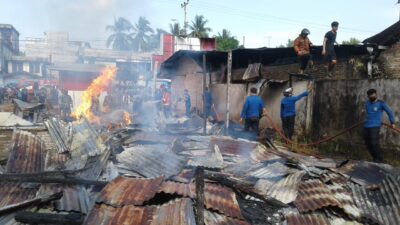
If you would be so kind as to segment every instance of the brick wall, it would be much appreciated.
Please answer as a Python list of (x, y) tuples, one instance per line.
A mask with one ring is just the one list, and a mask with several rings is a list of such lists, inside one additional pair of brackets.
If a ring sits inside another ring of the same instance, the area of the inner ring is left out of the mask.
[(393, 77), (399, 78), (400, 76), (400, 43), (398, 43), (394, 45), (389, 49), (381, 53), (380, 57), (378, 59), (379, 64), (380, 62), (381, 68), (382, 68), (385, 75), (385, 77)]

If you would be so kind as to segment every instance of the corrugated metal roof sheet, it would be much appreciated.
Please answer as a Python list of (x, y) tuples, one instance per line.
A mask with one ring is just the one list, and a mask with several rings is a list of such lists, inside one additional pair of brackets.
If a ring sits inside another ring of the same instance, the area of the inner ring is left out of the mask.
[(192, 202), (190, 199), (185, 198), (183, 199), (179, 199), (160, 206), (156, 207), (153, 212), (153, 217), (150, 225), (196, 225), (195, 219)]
[(15, 131), (13, 135), (12, 142), (10, 149), (10, 154), (7, 162), (6, 169), (6, 173), (34, 173), (43, 171), (44, 164), (43, 155), (42, 148), (43, 150), (43, 145), (40, 139), (36, 136), (29, 132), (25, 131)]
[(163, 177), (160, 177), (152, 179), (137, 179), (122, 177), (120, 176), (115, 179), (105, 187), (103, 189), (97, 198), (96, 202), (100, 203), (102, 202), (111, 205), (115, 206), (132, 205), (143, 205), (144, 202), (154, 197), (163, 180)]
[(121, 208), (116, 208), (102, 204), (96, 204), (92, 209), (86, 219), (84, 224), (87, 225), (123, 225), (127, 224), (132, 225), (149, 225), (154, 211), (150, 208), (130, 206), (125, 206)]
[(257, 143), (245, 141), (233, 140), (235, 139), (222, 138), (212, 137), (211, 139), (210, 146), (214, 147), (212, 146), (218, 145), (219, 148), (222, 154), (226, 154), (241, 155), (246, 156), (244, 155), (249, 155), (251, 151), (255, 149), (258, 145)]
[(245, 80), (251, 80), (259, 78), (261, 73), (262, 64), (260, 63), (255, 63), (253, 64), (249, 64), (244, 74), (242, 79)]
[(249, 223), (243, 220), (241, 220), (233, 218), (228, 217), (217, 213), (206, 210), (205, 209), (204, 215), (204, 219), (205, 225), (250, 225)]
[[(330, 180), (329, 185), (327, 185), (328, 189), (333, 193), (333, 197), (338, 200), (338, 201), (342, 207), (345, 212), (354, 218), (360, 218), (361, 216), (361, 212), (359, 208), (356, 205), (353, 199), (351, 190), (348, 186), (346, 181), (340, 175), (336, 175), (337, 177), (333, 176), (333, 179)], [(337, 174), (335, 173), (330, 173), (333, 174)]]
[(116, 157), (118, 162), (122, 164), (123, 166), (149, 178), (163, 176), (167, 178), (179, 174), (182, 170), (187, 161), (187, 159), (183, 156), (176, 155), (175, 153), (166, 151), (161, 149), (149, 147), (145, 147), (137, 146), (138, 147), (129, 148), (124, 151)]
[(277, 177), (281, 177), (286, 175), (291, 174), (297, 171), (296, 169), (290, 168), (286, 166), (281, 163), (277, 162), (274, 163), (251, 171), (246, 175), (262, 179), (265, 179)]
[(331, 225), (331, 224), (327, 218), (322, 214), (302, 214), (290, 213), (286, 215), (286, 217), (287, 225)]
[(1, 183), (0, 186), (0, 207), (4, 207), (5, 206), (22, 202), (26, 200), (33, 199), (36, 195), (36, 193), (38, 189), (34, 187), (16, 183)]
[(44, 122), (48, 130), (49, 135), (50, 135), (52, 140), (55, 144), (56, 148), (60, 154), (68, 151), (70, 150), (71, 138), (71, 127), (68, 127), (63, 124), (62, 124), (61, 120), (59, 120), (55, 118), (50, 118), (50, 119)]
[(76, 185), (68, 185), (46, 184), (42, 184), (38, 191), (38, 195), (49, 193), (56, 193), (62, 191), (63, 193), (62, 198), (53, 202), (52, 203), (54, 207), (57, 211), (72, 212), (79, 212), (87, 214), (91, 206), (88, 191), (84, 187)]
[[(236, 195), (231, 189), (221, 185), (210, 183), (206, 183), (204, 188), (204, 192), (205, 204), (206, 208), (214, 210), (226, 215), (230, 217), (238, 218), (242, 218), (241, 211), (238, 203), (236, 197)], [(171, 182), (164, 182), (161, 186), (158, 192), (162, 192), (170, 194), (177, 194), (185, 197), (196, 198), (196, 192), (194, 184), (187, 184)]]
[(267, 197), (271, 197), (276, 199), (286, 204), (290, 203), (296, 200), (298, 194), (298, 190), (299, 184), (302, 178), (306, 173), (303, 171), (298, 171), (298, 172), (291, 174), (277, 182), (274, 182), (263, 179), (259, 179), (254, 187)]
[(60, 154), (54, 151), (47, 151), (46, 154), (45, 158), (44, 167), (45, 171), (60, 171), (65, 169), (65, 164), (68, 160), (69, 158), (67, 154)]
[(396, 225), (400, 224), (400, 182), (392, 177), (388, 176), (380, 186), (375, 190), (368, 190), (365, 186), (361, 186), (352, 184), (350, 185), (352, 190), (353, 195), (356, 203), (362, 212), (363, 215), (368, 218), (372, 218), (376, 221), (378, 221), (382, 224), (389, 225)]
[(309, 167), (331, 168), (336, 168), (336, 166), (337, 162), (335, 160), (328, 158), (318, 158), (311, 156), (302, 155), (297, 153), (288, 151), (280, 147), (278, 148), (279, 154), (279, 155), (285, 158), (290, 159), (294, 161)]
[(382, 168), (374, 164), (365, 162), (357, 162), (353, 161), (349, 163), (348, 163), (337, 170), (342, 174), (349, 177), (351, 180), (361, 185), (378, 185), (382, 183), (385, 178), (385, 173), (382, 169)]
[(105, 225), (118, 225), (122, 224), (137, 225), (196, 225), (195, 220), (192, 202), (190, 199), (176, 199), (178, 200), (171, 201), (163, 205), (155, 207), (153, 206), (146, 207), (128, 206), (124, 206), (120, 208), (115, 208), (103, 204), (97, 205), (92, 209), (84, 224), (89, 225), (96, 225), (100, 224)]
[(326, 185), (319, 180), (313, 179), (315, 180), (309, 180), (301, 182), (299, 188), (299, 193), (294, 203), (300, 212), (315, 211), (315, 210), (330, 206), (335, 206), (342, 207), (331, 191), (328, 189)]
[(18, 125), (23, 126), (33, 126), (33, 123), (18, 116), (13, 113), (9, 112), (0, 112), (0, 126), (14, 126)]
[(259, 144), (254, 150), (250, 152), (250, 159), (251, 159), (253, 163), (257, 163), (265, 161), (277, 160), (282, 159), (281, 157), (276, 154), (277, 153), (272, 150), (267, 148), (266, 146)]
[(210, 153), (203, 156), (199, 156), (193, 157), (189, 160), (188, 165), (196, 167), (202, 167), (214, 169), (221, 169), (223, 166), (224, 160), (222, 155), (217, 145), (215, 145)]

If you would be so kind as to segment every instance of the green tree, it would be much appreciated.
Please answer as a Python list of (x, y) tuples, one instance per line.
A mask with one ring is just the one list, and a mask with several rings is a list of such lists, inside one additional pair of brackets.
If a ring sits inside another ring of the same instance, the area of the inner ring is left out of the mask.
[(206, 26), (208, 22), (209, 21), (205, 19), (204, 16), (200, 15), (196, 15), (194, 21), (193, 19), (192, 24), (190, 27), (191, 32), (190, 35), (191, 37), (204, 38), (208, 37), (210, 32), (213, 30), (211, 28), (207, 27)]
[(219, 32), (216, 38), (217, 46), (217, 50), (221, 51), (225, 51), (235, 49), (239, 47), (239, 41), (233, 36), (231, 34), (229, 30), (223, 29), (221, 34)]
[(133, 32), (134, 31), (131, 35), (134, 41), (134, 49), (140, 52), (148, 48), (149, 39), (154, 32), (152, 28), (150, 26), (150, 22), (144, 17), (139, 17), (138, 21), (133, 28)]
[(126, 19), (122, 17), (117, 18), (119, 19), (115, 19), (114, 23), (115, 24), (106, 26), (106, 30), (112, 32), (112, 33), (108, 38), (106, 44), (107, 48), (108, 47), (112, 46), (112, 49), (117, 50), (131, 50), (132, 48), (133, 40), (129, 33), (133, 28), (132, 24)]
[(158, 28), (157, 28), (155, 33), (154, 34), (150, 36), (149, 43), (148, 42), (146, 50), (152, 50), (159, 49), (160, 47), (161, 37), (163, 34), (167, 34), (168, 32), (162, 29)]
[(170, 24), (170, 33), (174, 36), (179, 36), (183, 34), (184, 32), (179, 23), (177, 22), (173, 24)]
[(342, 41), (342, 44), (345, 45), (357, 45), (361, 43), (361, 41), (356, 38), (351, 38), (348, 40)]

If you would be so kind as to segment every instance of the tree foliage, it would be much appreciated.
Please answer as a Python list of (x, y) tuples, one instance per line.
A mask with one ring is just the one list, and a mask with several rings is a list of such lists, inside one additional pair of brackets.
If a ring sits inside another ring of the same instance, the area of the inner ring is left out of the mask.
[(223, 28), (222, 33), (218, 33), (218, 34), (216, 37), (217, 46), (217, 50), (221, 51), (225, 51), (235, 49), (239, 47), (239, 42), (235, 37), (231, 35), (230, 31), (226, 29), (224, 29)]
[(203, 17), (205, 16), (200, 15), (196, 15), (194, 19), (191, 23), (192, 23), (190, 26), (191, 33), (190, 34), (191, 37), (203, 38), (207, 38), (209, 36), (209, 32), (213, 31), (212, 30), (211, 28), (207, 27), (208, 20)]
[(117, 18), (119, 19), (115, 19), (114, 23), (115, 24), (106, 26), (106, 30), (111, 32), (112, 33), (108, 38), (106, 44), (107, 47), (112, 47), (112, 49), (117, 50), (131, 50), (134, 41), (132, 37), (131, 37), (129, 33), (133, 28), (132, 24), (126, 19), (122, 17)]
[(361, 41), (356, 38), (352, 38), (354, 37), (350, 38), (351, 39), (347, 40), (342, 41), (342, 44), (345, 45), (357, 45), (361, 43)]

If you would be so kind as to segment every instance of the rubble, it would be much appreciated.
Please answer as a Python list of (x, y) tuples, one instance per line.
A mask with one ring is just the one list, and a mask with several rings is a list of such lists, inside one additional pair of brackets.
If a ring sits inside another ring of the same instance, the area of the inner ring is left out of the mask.
[[(204, 194), (204, 225), (301, 224), (400, 224), (399, 174), (397, 169), (386, 165), (355, 161), (345, 162), (332, 159), (324, 159), (294, 153), (283, 147), (270, 148), (256, 142), (220, 136), (198, 136), (192, 132), (193, 126), (183, 126), (168, 135), (144, 128), (128, 127), (113, 131), (94, 125), (83, 119), (68, 124), (51, 117), (40, 129), (19, 128), (11, 130), (12, 137), (9, 141), (8, 159), (0, 164), (0, 224), (26, 223), (30, 221), (45, 221), (54, 224), (136, 224), (140, 225), (165, 224), (195, 224), (198, 217), (198, 191)], [(204, 170), (204, 189), (196, 188), (197, 167)], [(57, 194), (56, 198), (47, 199), (43, 197)], [(185, 129), (191, 132), (184, 134)]]

